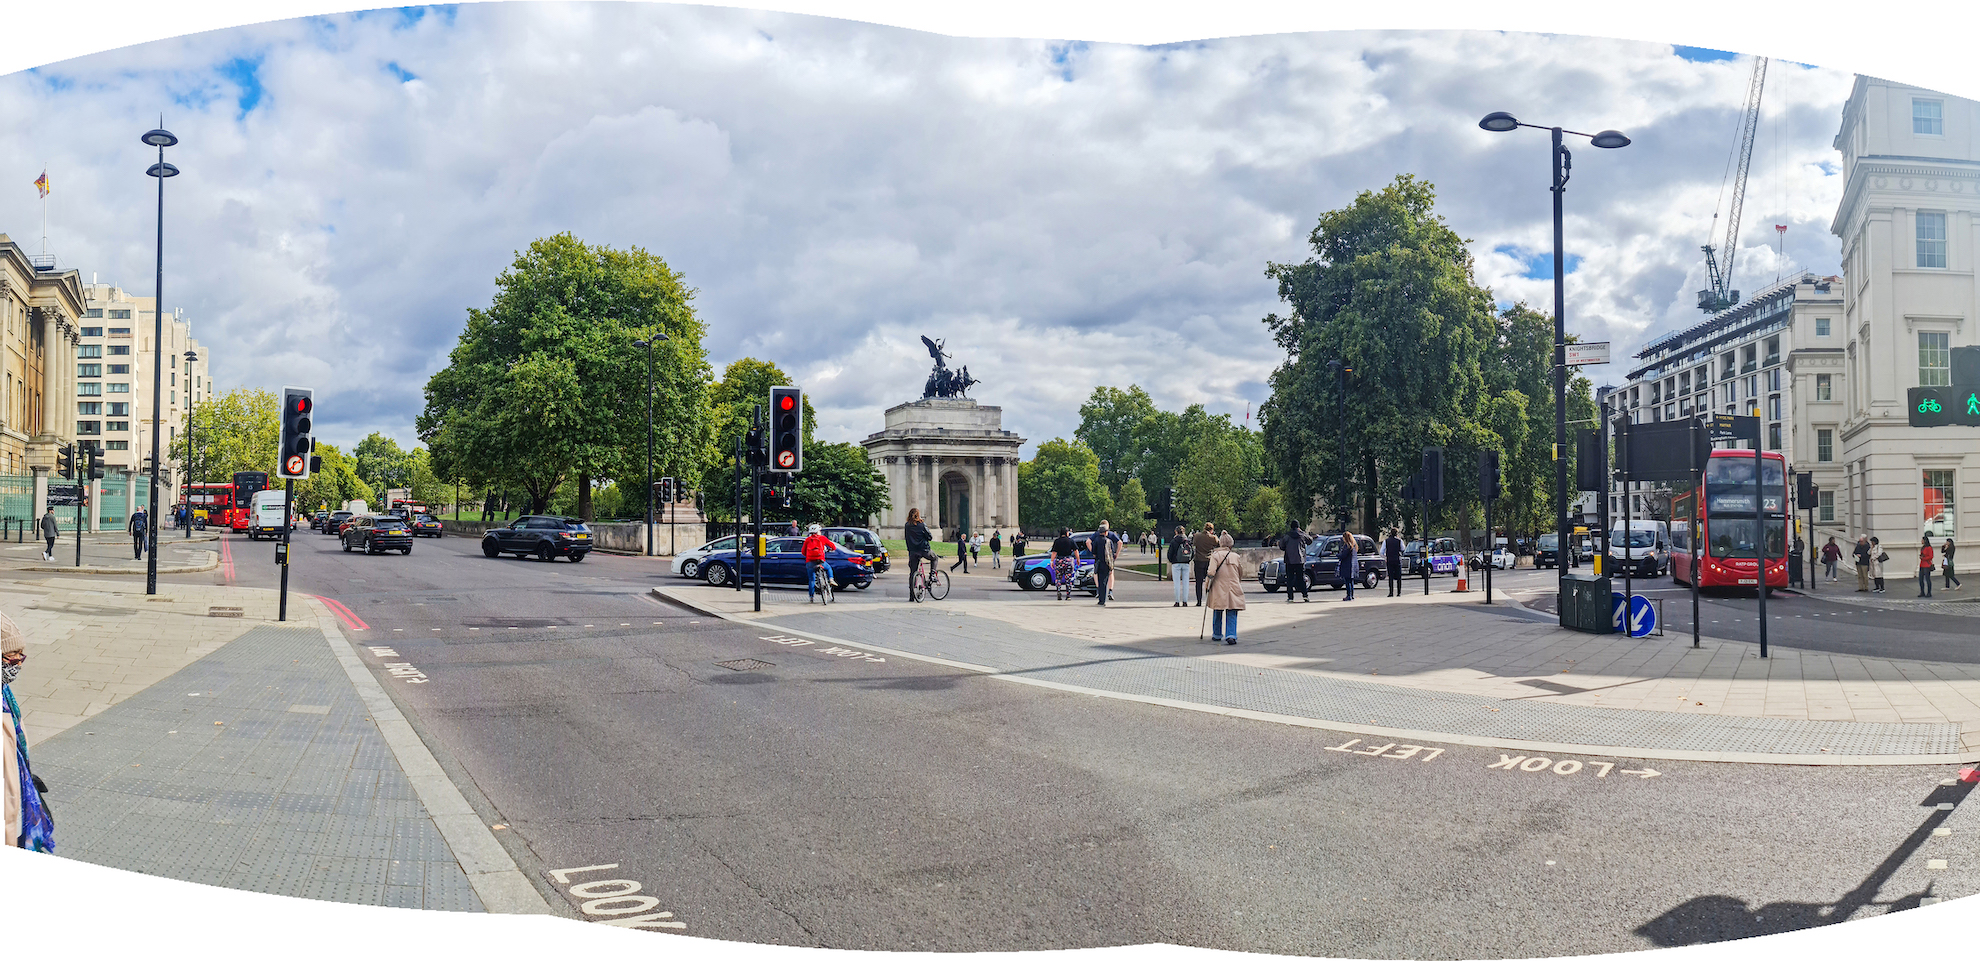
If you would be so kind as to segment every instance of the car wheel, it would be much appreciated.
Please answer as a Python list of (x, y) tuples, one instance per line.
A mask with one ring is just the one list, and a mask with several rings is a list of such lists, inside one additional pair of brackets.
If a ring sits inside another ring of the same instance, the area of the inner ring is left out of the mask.
[(706, 565), (702, 570), (702, 577), (709, 585), (719, 587), (729, 583), (729, 570), (727, 566), (718, 562)]
[(852, 586), (858, 590), (864, 591), (870, 587), (872, 582), (869, 578), (866, 580), (852, 582)]
[(352, 548), (348, 541), (349, 540), (341, 540), (342, 546), (344, 552), (351, 552)]
[(569, 553), (568, 558), (571, 563), (579, 563), (584, 559), (586, 552), (580, 551)]
[(697, 578), (699, 571), (699, 561), (690, 559), (683, 562), (682, 570), (681, 572), (683, 577), (690, 579)]
[(364, 553), (368, 555), (375, 555), (377, 552), (375, 542), (367, 539), (364, 549)]
[(409, 556), (412, 552), (412, 547), (408, 546), (403, 549), (402, 552), (404, 555)]
[(1378, 578), (1372, 571), (1364, 574), (1362, 578), (1362, 586), (1367, 589), (1372, 589), (1377, 586)]
[(551, 562), (554, 558), (551, 546), (546, 542), (538, 545), (536, 552), (537, 559), (542, 562)]
[(1042, 591), (1051, 586), (1051, 576), (1047, 570), (1040, 568), (1028, 572), (1025, 577), (1025, 584), (1028, 589), (1035, 591)]
[(482, 546), (482, 551), (486, 557), (491, 558), (500, 557), (500, 552), (491, 544), (485, 542)]

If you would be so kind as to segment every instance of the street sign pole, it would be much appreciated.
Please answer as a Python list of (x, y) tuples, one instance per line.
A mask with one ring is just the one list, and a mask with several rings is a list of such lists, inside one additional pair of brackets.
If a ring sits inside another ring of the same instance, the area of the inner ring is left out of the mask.
[(1757, 525), (1756, 553), (1758, 557), (1756, 591), (1758, 598), (1759, 638), (1759, 658), (1768, 659), (1768, 630), (1766, 604), (1769, 585), (1766, 566), (1768, 559), (1767, 515), (1764, 508), (1764, 463), (1757, 418), (1753, 418), (1752, 429), (1756, 517)]
[(278, 553), (278, 563), (280, 567), (280, 589), (278, 605), (278, 621), (285, 621), (288, 589), (290, 540), (292, 524), (289, 515), (292, 514), (294, 478), (285, 480), (284, 527)]
[(87, 490), (88, 469), (78, 460), (74, 460), (77, 445), (71, 445), (72, 459), (76, 466), (78, 495), (75, 500), (76, 526), (75, 537), (76, 559), (75, 566), (79, 568), (82, 564), (83, 500), (82, 492)]
[[(762, 491), (762, 467), (753, 462), (751, 471), (753, 498), (753, 514), (752, 519), (755, 532), (751, 547), (754, 588), (754, 611), (761, 612), (762, 583), (761, 570), (763, 556)], [(755, 411), (755, 423), (761, 427), (763, 410), (760, 404)]]
[(1687, 454), (1689, 466), (1694, 479), (1693, 488), (1692, 508), (1686, 517), (1688, 549), (1691, 553), (1690, 574), (1690, 589), (1692, 613), (1692, 636), (1694, 648), (1700, 648), (1700, 609), (1699, 568), (1702, 560), (1701, 531), (1697, 523), (1698, 513), (1704, 501), (1702, 466), (1698, 461), (1698, 432), (1701, 426), (1698, 420), (1694, 419), (1687, 437)]

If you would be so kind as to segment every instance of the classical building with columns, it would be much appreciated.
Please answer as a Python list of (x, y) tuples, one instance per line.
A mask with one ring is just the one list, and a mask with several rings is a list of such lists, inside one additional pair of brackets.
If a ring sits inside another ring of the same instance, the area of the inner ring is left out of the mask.
[(57, 464), (56, 449), (74, 441), (75, 358), (79, 318), (84, 308), (84, 294), (77, 270), (52, 270), (52, 263), (29, 254), (8, 236), (0, 233), (0, 368), (4, 368), (4, 394), (0, 396), (0, 475), (34, 475), (33, 502), (29, 515), (38, 515), (45, 503), (47, 478)]
[(887, 478), (892, 506), (879, 516), (877, 532), (885, 539), (902, 539), (908, 511), (917, 507), (937, 540), (951, 539), (959, 529), (967, 533), (1016, 530), (1018, 522), (1017, 467), (1023, 438), (1001, 428), (1001, 409), (959, 398), (925, 398), (893, 407), (885, 413), (885, 429), (862, 440), (871, 461)]

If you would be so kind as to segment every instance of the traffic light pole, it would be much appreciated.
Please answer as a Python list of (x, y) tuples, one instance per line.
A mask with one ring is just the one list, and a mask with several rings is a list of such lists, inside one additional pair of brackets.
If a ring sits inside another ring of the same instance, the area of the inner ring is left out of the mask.
[(740, 566), (742, 555), (744, 534), (743, 517), (744, 496), (743, 487), (745, 444), (743, 437), (738, 437), (736, 446), (735, 499), (735, 530), (737, 555), (737, 567), (736, 576), (733, 580), (733, 591), (740, 592), (742, 584)]
[[(76, 498), (76, 534), (75, 538), (76, 556), (75, 567), (81, 567), (82, 560), (83, 502), (85, 498), (83, 494), (87, 489), (88, 468), (83, 460), (76, 458), (76, 446), (71, 444), (72, 462), (76, 465), (77, 487), (78, 494)], [(88, 457), (84, 452), (83, 457)]]
[[(752, 566), (754, 586), (754, 611), (761, 612), (762, 583), (761, 564), (763, 555), (762, 546), (763, 529), (762, 520), (762, 466), (752, 459), (751, 471), (753, 504), (752, 519), (754, 534), (750, 548), (753, 561)], [(755, 413), (755, 421), (760, 428), (762, 419), (762, 408), (758, 406)]]
[(289, 561), (290, 539), (293, 524), (287, 515), (293, 513), (293, 499), (294, 479), (287, 479), (285, 483), (285, 517), (282, 538), (278, 551), (279, 555), (278, 561), (280, 568), (280, 588), (278, 606), (278, 621), (286, 621), (287, 592), (289, 573)]
[(1484, 603), (1488, 605), (1493, 603), (1492, 573), (1496, 558), (1496, 548), (1492, 517), (1493, 499), (1487, 497), (1484, 502), (1485, 532), (1486, 548), (1485, 579), (1486, 595)]

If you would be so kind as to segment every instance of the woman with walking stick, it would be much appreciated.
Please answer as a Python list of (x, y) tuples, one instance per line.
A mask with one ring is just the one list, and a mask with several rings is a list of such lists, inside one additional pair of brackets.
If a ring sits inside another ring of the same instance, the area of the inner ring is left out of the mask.
[(1244, 609), (1243, 589), (1238, 558), (1234, 549), (1234, 540), (1228, 531), (1218, 537), (1218, 548), (1210, 553), (1206, 597), (1212, 619), (1212, 641), (1222, 640), (1227, 646), (1236, 644), (1236, 624), (1238, 611)]

